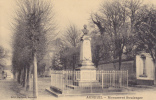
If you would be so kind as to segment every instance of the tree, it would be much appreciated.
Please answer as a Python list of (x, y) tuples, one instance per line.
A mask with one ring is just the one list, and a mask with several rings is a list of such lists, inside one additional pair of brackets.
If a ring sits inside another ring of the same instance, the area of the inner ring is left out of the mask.
[(138, 13), (140, 8), (142, 4), (142, 0), (124, 0), (124, 4), (125, 8), (128, 8), (126, 10), (128, 15), (130, 19), (130, 22), (131, 26), (130, 24), (131, 28), (131, 35), (134, 31), (134, 26), (137, 21), (137, 13)]
[(139, 39), (138, 44), (139, 46), (144, 45), (142, 46), (143, 48), (143, 49), (147, 50), (147, 53), (148, 51), (151, 55), (151, 57), (152, 57), (156, 67), (156, 28), (155, 30), (156, 24), (156, 10), (155, 6), (150, 6), (144, 5), (140, 10), (139, 14), (138, 15), (138, 20), (136, 24), (135, 25), (136, 28), (134, 29), (136, 30), (138, 39)]
[(126, 12), (126, 8), (124, 6), (122, 2), (116, 1), (112, 1), (114, 2), (109, 2), (105, 3), (101, 6), (100, 13), (98, 14), (94, 14), (94, 16), (91, 16), (92, 21), (98, 28), (101, 34), (101, 35), (106, 36), (104, 35), (109, 35), (110, 38), (111, 50), (114, 61), (116, 59), (118, 59), (119, 63), (119, 69), (120, 71), (122, 57), (123, 51), (124, 48), (127, 42), (128, 35), (129, 31), (129, 23), (127, 22), (128, 18), (126, 17), (128, 17)]
[(62, 36), (63, 37), (61, 37), (58, 39), (56, 39), (55, 44), (57, 51), (56, 53), (55, 51), (55, 55), (52, 62), (53, 62), (53, 67), (55, 67), (55, 69), (70, 69), (74, 70), (76, 66), (76, 64), (78, 64), (79, 53), (80, 49), (79, 51), (80, 34), (78, 30), (75, 25), (70, 25)]
[(74, 24), (72, 25), (70, 25), (65, 32), (65, 33), (62, 37), (63, 46), (61, 47), (63, 47), (61, 51), (60, 50), (60, 54), (62, 65), (63, 63), (66, 67), (68, 63), (69, 66), (73, 66), (71, 68), (74, 70), (76, 66), (76, 65), (78, 62), (79, 49), (77, 48), (79, 48), (80, 38), (80, 34), (78, 30)]
[(0, 47), (0, 65), (4, 67), (5, 63), (4, 59), (7, 58), (8, 54), (7, 50), (5, 49), (1, 46)]
[(127, 38), (127, 43), (125, 47), (126, 47), (125, 51), (126, 50), (124, 54), (126, 54), (128, 58), (134, 57), (135, 55), (134, 48), (137, 43), (138, 40), (137, 35), (135, 31), (135, 25), (138, 19), (137, 16), (138, 18), (138, 14), (140, 11), (140, 9), (143, 3), (142, 0), (124, 0), (123, 3), (123, 4), (126, 9), (127, 14), (129, 19), (130, 19), (130, 32), (128, 34), (129, 38)]
[(60, 38), (56, 38), (53, 42), (53, 47), (55, 48), (55, 52), (53, 53), (52, 64), (51, 69), (60, 70), (64, 69), (62, 67), (62, 65), (67, 65), (65, 63), (61, 63), (61, 51), (63, 50), (64, 46), (62, 40)]
[(0, 47), (0, 59), (4, 58), (6, 55), (3, 47), (1, 45)]
[(59, 51), (58, 53), (55, 53), (53, 58), (52, 61), (52, 69), (57, 70), (63, 70), (63, 65), (65, 65), (61, 63), (61, 59)]
[(80, 34), (78, 30), (75, 25), (70, 25), (67, 29), (63, 37), (64, 42), (66, 45), (66, 47), (70, 48), (68, 52), (68, 56), (70, 53), (70, 55), (72, 62), (73, 70), (74, 70), (76, 65), (77, 59), (76, 58), (79, 52), (80, 51), (76, 49), (78, 48), (80, 41)]
[[(13, 24), (14, 34), (15, 32), (13, 39), (14, 37), (14, 42), (13, 46), (14, 50), (13, 51), (13, 57), (12, 61), (15, 74), (16, 73), (18, 72), (18, 80), (20, 80), (20, 74), (24, 74), (24, 77), (22, 78), (24, 83), (23, 86), (25, 86), (25, 76), (27, 76), (27, 82), (28, 84), (29, 82), (30, 66), (32, 66), (33, 65), (35, 69), (35, 67), (40, 61), (45, 53), (45, 49), (47, 45), (48, 36), (49, 37), (54, 35), (55, 25), (53, 21), (54, 19), (54, 15), (52, 11), (52, 7), (50, 3), (42, 0), (17, 0), (18, 9), (16, 12), (15, 18)], [(27, 86), (27, 88), (29, 88), (29, 83)]]
[(38, 74), (43, 76), (43, 75), (45, 71), (46, 64), (44, 63), (40, 64), (38, 66), (37, 72), (38, 70)]
[(105, 61), (105, 62), (110, 60), (110, 51), (109, 53), (110, 49), (109, 39), (105, 36), (104, 38), (103, 36), (98, 34), (99, 33), (94, 34), (96, 33), (92, 33), (92, 39), (91, 43), (92, 49), (92, 56), (93, 60), (92, 58), (94, 65), (95, 63), (96, 69), (98, 67), (99, 63)]

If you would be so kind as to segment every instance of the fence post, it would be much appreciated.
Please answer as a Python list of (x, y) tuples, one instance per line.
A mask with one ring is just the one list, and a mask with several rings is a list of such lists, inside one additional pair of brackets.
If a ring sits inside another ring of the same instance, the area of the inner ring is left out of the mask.
[(116, 71), (114, 71), (113, 78), (113, 83), (114, 87), (116, 87), (115, 78), (116, 78), (115, 75)]
[(98, 70), (96, 70), (96, 80), (100, 81), (98, 79)]
[[(92, 92), (92, 81), (91, 83), (91, 94)], [(93, 73), (90, 73), (90, 77), (89, 75), (90, 79), (89, 80), (91, 81), (91, 74)], [(87, 84), (87, 83), (86, 82), (86, 84)]]
[(53, 71), (54, 73), (53, 72), (54, 76), (53, 74), (54, 80), (53, 78), (54, 82), (54, 87), (56, 84), (56, 75), (55, 71)]
[(65, 86), (64, 81), (64, 69), (62, 72), (62, 82), (63, 94), (64, 92), (64, 84)]
[(103, 88), (103, 72), (102, 74), (102, 90)]
[(106, 85), (109, 86), (108, 79), (108, 71), (104, 71), (106, 72)]
[(119, 87), (121, 87), (122, 81), (122, 71), (120, 71), (119, 74), (120, 74), (119, 77)]
[(128, 86), (128, 69), (127, 71), (127, 88)]
[(56, 86), (59, 87), (60, 86), (59, 82), (60, 84), (59, 79), (59, 71), (56, 71), (56, 77), (57, 83), (56, 81)]
[(52, 72), (50, 70), (51, 78), (51, 87), (52, 85)]
[(115, 88), (115, 71), (113, 69), (112, 74), (113, 78), (112, 76), (113, 80), (112, 83), (114, 84), (112, 84)]
[(109, 71), (110, 77), (110, 87), (111, 85), (111, 71)]

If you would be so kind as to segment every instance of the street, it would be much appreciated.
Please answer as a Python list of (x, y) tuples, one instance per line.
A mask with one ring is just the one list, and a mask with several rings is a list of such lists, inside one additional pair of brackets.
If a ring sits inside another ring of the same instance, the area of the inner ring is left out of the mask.
[[(24, 88), (15, 81), (16, 80), (11, 79), (7, 79), (5, 80), (0, 80), (0, 100), (22, 100), (24, 99), (29, 100), (33, 99), (33, 96), (32, 85), (30, 86), (30, 90), (28, 93), (25, 88)], [(45, 91), (46, 85), (46, 84), (50, 85), (46, 82), (47, 79), (42, 78), (42, 81), (39, 80), (38, 83), (39, 87), (38, 85), (39, 89), (38, 88), (39, 97), (43, 98), (44, 97), (48, 97), (55, 98), (53, 95), (52, 97), (50, 93), (49, 95), (49, 93)], [(32, 81), (31, 82), (32, 84)]]
[(18, 96), (22, 96), (24, 95), (20, 94), (18, 89), (16, 88), (14, 88), (16, 82), (15, 82), (11, 79), (7, 79), (9, 80), (0, 80), (0, 96), (1, 94), (0, 99), (3, 100), (10, 100), (10, 99)]
[[(7, 79), (5, 80), (0, 80), (0, 87), (1, 85), (0, 92), (0, 100), (34, 100), (32, 93), (32, 79), (31, 82), (30, 91), (28, 92), (20, 85), (14, 80), (12, 79)], [(109, 100), (114, 100), (111, 98), (118, 97), (123, 97), (127, 100), (133, 100), (130, 98), (138, 97), (142, 98), (138, 100), (146, 100), (151, 99), (149, 100), (154, 100), (154, 97), (156, 93), (156, 87), (154, 86), (149, 86), (147, 87), (130, 87), (131, 93), (134, 93), (132, 94), (123, 94), (125, 95), (119, 94), (117, 95), (113, 94), (113, 96), (111, 93), (107, 95), (106, 94), (101, 96), (102, 99)], [(46, 77), (44, 78), (38, 78), (38, 99), (36, 100), (59, 100), (57, 99), (63, 100), (61, 99), (66, 100), (66, 99), (71, 100), (75, 98), (79, 98), (79, 100), (91, 99), (90, 100), (97, 98), (96, 97), (98, 96), (79, 96), (65, 97), (61, 97), (57, 98), (52, 95), (46, 91), (45, 92), (45, 88), (49, 87), (50, 85), (50, 77)], [(117, 98), (116, 100), (118, 100)]]
[[(14, 80), (12, 79), (7, 79), (5, 80), (0, 80), (0, 100), (36, 100), (36, 99), (33, 98), (33, 91), (32, 84), (32, 80), (31, 78), (31, 83), (29, 92), (27, 92), (25, 88), (24, 88)], [(46, 77), (48, 78), (38, 78), (38, 98), (37, 100), (58, 100), (58, 99), (62, 100), (63, 98), (66, 99), (68, 98), (72, 100), (72, 99), (76, 97), (64, 97), (58, 98), (52, 95), (46, 91), (45, 92), (45, 88), (49, 87), (50, 85), (50, 77)], [(86, 98), (84, 97), (78, 97), (81, 98)]]

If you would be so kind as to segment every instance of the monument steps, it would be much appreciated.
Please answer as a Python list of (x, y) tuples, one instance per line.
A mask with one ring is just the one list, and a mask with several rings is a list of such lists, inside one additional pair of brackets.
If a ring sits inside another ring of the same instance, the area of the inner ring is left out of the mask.
[(67, 85), (65, 86), (71, 89), (75, 89), (79, 87), (78, 86), (72, 85)]
[(59, 94), (62, 94), (63, 91), (60, 89), (56, 87), (52, 86), (50, 86), (50, 90), (51, 90)]
[(46, 88), (45, 90), (56, 97), (60, 97), (63, 96), (63, 95), (50, 89), (51, 88)]
[(132, 92), (130, 92), (126, 89), (120, 88), (108, 87), (110, 88), (107, 88), (103, 89), (101, 88), (97, 89), (99, 88), (94, 89), (93, 87), (93, 89), (89, 88), (77, 88), (73, 89), (69, 88), (63, 91), (63, 93), (61, 94), (57, 92), (54, 92), (56, 91), (49, 89), (51, 88), (46, 88), (46, 91), (55, 96), (56, 97), (72, 96), (76, 96), (91, 95), (101, 95), (101, 94), (105, 95), (112, 94), (110, 95), (115, 94), (123, 94), (121, 95), (126, 94), (135, 94)]

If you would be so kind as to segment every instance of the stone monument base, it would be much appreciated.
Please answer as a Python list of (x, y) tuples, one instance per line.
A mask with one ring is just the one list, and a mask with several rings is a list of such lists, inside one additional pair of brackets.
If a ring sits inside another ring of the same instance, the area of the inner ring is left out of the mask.
[(98, 84), (100, 82), (96, 81), (96, 69), (93, 65), (92, 63), (83, 63), (79, 66), (81, 67), (79, 67), (74, 70), (79, 71), (79, 74), (77, 79), (75, 80), (74, 85), (79, 86), (90, 86), (88, 87), (93, 86), (94, 86)]
[(95, 80), (96, 81), (81, 81), (77, 80), (75, 81), (74, 81), (73, 85), (83, 87), (96, 87), (100, 86), (100, 83), (99, 82)]

